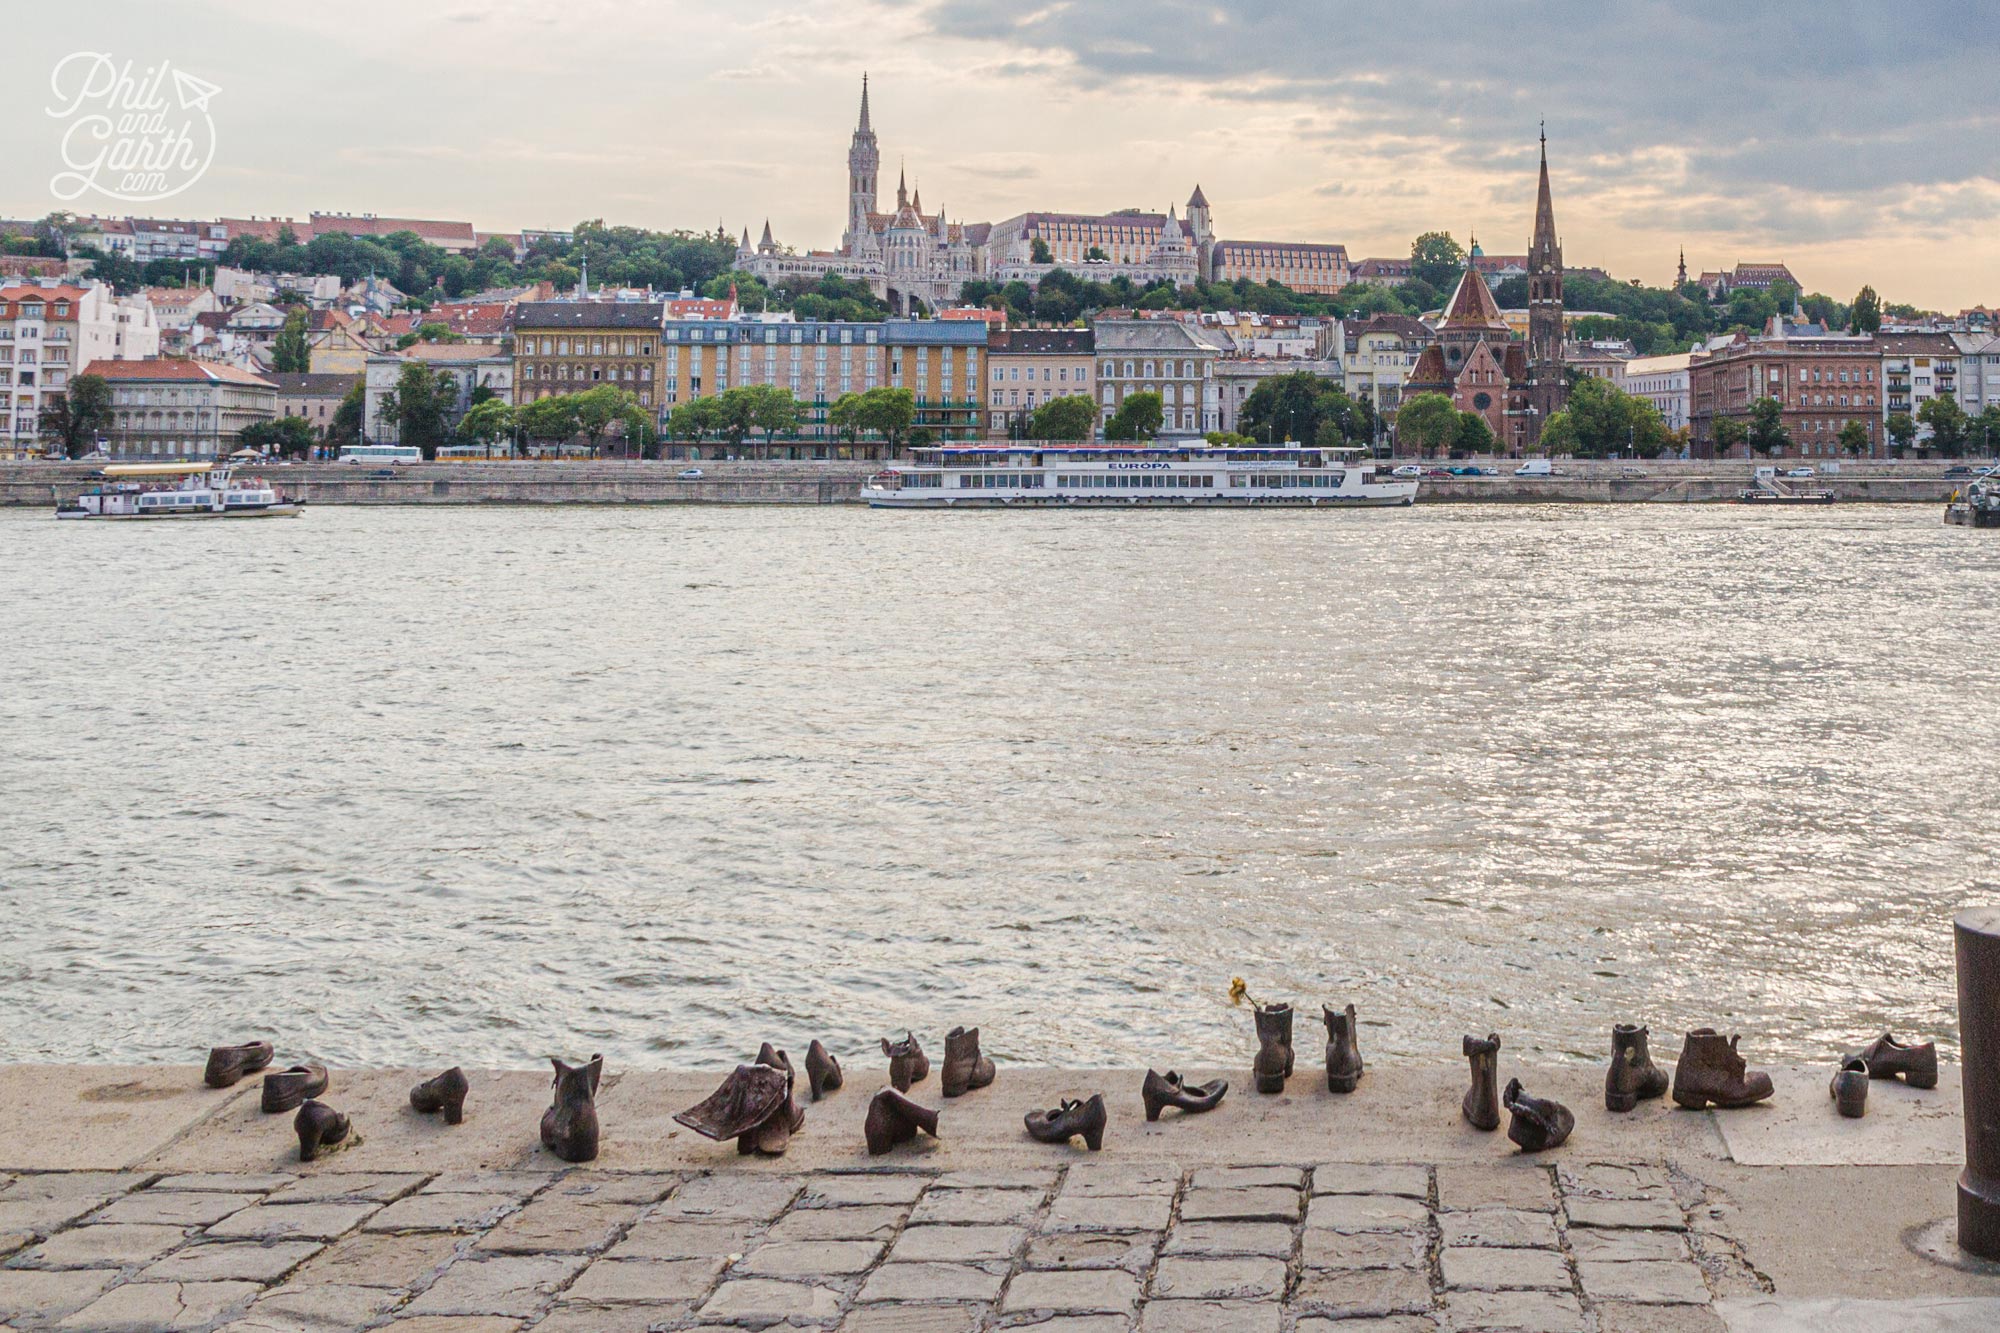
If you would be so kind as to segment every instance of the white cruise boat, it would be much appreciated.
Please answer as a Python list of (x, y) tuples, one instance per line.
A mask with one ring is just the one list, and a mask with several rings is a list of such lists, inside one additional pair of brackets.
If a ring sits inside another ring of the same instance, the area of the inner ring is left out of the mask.
[(101, 471), (105, 481), (82, 492), (70, 503), (57, 506), (58, 519), (176, 519), (293, 516), (302, 512), (304, 503), (292, 500), (264, 479), (237, 478), (229, 465), (212, 463), (109, 464)]
[(1270, 446), (1213, 446), (1197, 443), (1095, 444), (1024, 443), (933, 447), (913, 449), (913, 464), (874, 474), (860, 492), (868, 505), (883, 508), (1172, 506), (1182, 508), (1281, 506), (1304, 507), (1379, 507), (1412, 505), (1419, 487), (1416, 480), (1383, 479), (1359, 448), (1320, 448), (1289, 444)]

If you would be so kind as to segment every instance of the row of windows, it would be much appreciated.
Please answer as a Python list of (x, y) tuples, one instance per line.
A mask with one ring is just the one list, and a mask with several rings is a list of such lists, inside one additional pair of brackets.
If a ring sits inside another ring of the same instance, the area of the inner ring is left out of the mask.
[[(45, 304), (41, 302), (20, 302), (17, 306), (17, 318), (31, 320), (39, 320), (45, 317)], [(66, 300), (54, 303), (52, 317), (59, 319), (69, 318), (70, 306)], [(7, 302), (0, 302), (0, 318), (7, 318), (9, 314)]]
[[(1101, 364), (1101, 378), (1111, 378), (1119, 376), (1122, 365), (1122, 378), (1132, 378), (1136, 373), (1148, 378), (1156, 377), (1156, 363), (1158, 376), (1169, 378), (1195, 378), (1198, 373), (1204, 376), (1212, 374), (1212, 367), (1205, 364), (1199, 373), (1196, 369), (1196, 361), (1184, 360), (1177, 362), (1173, 360), (1136, 362), (1132, 360), (1117, 362), (1106, 360)], [(1142, 370), (1135, 371), (1135, 366), (1143, 366)], [(1175, 368), (1178, 363), (1178, 376)]]
[(1201, 390), (1189, 384), (1177, 392), (1176, 386), (1169, 384), (1162, 386), (1147, 384), (1142, 386), (1126, 386), (1122, 389), (1106, 384), (1102, 392), (1102, 400), (1108, 406), (1113, 404), (1119, 395), (1127, 396), (1138, 393), (1160, 393), (1164, 405), (1172, 406), (1179, 400), (1193, 405), (1199, 401)]
[(1045, 474), (1032, 472), (995, 472), (979, 474), (961, 474), (958, 479), (959, 489), (992, 489), (1001, 488), (1042, 489), (1045, 483)]
[[(1022, 367), (1016, 366), (1003, 367), (995, 363), (992, 372), (993, 383), (999, 383), (1009, 380), (1017, 382), (1023, 380)], [(1057, 367), (1053, 369), (1044, 365), (1040, 370), (1040, 381), (1069, 382), (1070, 367)], [(1088, 370), (1079, 366), (1076, 370), (1076, 382), (1083, 383), (1088, 381)], [(1036, 378), (1036, 367), (1026, 367), (1026, 379), (1033, 382)]]
[(1211, 474), (1175, 473), (1162, 473), (1058, 475), (1057, 488), (1092, 489), (1208, 489), (1217, 485), (1219, 478)]
[(544, 336), (538, 340), (533, 337), (522, 338), (518, 344), (519, 352), (528, 355), (571, 355), (572, 341), (577, 354), (599, 355), (652, 356), (653, 344), (650, 339), (623, 338), (622, 343), (619, 339), (550, 337)]
[(533, 363), (521, 366), (521, 379), (529, 381), (536, 379), (566, 381), (597, 381), (601, 380), (651, 382), (653, 368), (647, 364), (636, 367), (630, 365), (608, 367), (561, 364), (555, 365), (544, 364), (538, 369)]

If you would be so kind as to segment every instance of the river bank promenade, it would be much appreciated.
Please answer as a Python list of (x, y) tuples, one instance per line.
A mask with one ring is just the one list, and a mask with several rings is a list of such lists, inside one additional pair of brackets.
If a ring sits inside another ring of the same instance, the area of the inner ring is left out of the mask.
[[(435, 1070), (335, 1071), (326, 1102), (350, 1115), (360, 1142), (308, 1166), (298, 1163), (290, 1116), (260, 1114), (257, 1078), (214, 1092), (191, 1067), (8, 1066), (0, 1080), (0, 1329), (615, 1333), (784, 1326), (866, 1333), (1115, 1333), (1438, 1333), (1486, 1329), (1565, 1333), (1809, 1333), (2000, 1328), (2000, 1266), (1939, 1262), (1918, 1252), (1958, 1253), (1942, 1233), (1963, 1148), (1957, 1068), (1928, 1093), (1877, 1081), (1864, 1120), (1841, 1120), (1828, 1103), (1826, 1068), (1777, 1069), (1774, 1101), (1745, 1111), (1689, 1112), (1655, 1100), (1624, 1116), (1603, 1110), (1601, 1068), (1501, 1069), (1574, 1108), (1578, 1128), (1564, 1147), (1531, 1157), (1459, 1118), (1463, 1068), (1372, 1068), (1353, 1095), (1334, 1096), (1304, 1059), (1284, 1095), (1257, 1096), (1236, 1068), (1228, 1098), (1211, 1114), (1143, 1121), (1139, 1072), (1001, 1068), (994, 1086), (944, 1101), (935, 1076), (912, 1091), (942, 1112), (939, 1139), (869, 1158), (860, 1125), (883, 1062), (856, 1061), (779, 1159), (744, 1158), (677, 1125), (671, 1116), (710, 1093), (721, 1074), (607, 1070), (598, 1098), (604, 1148), (594, 1164), (567, 1168), (538, 1146), (547, 1073), (474, 1071), (464, 1124), (452, 1128), (408, 1108), (407, 1088)], [(1048, 1147), (1025, 1136), (1022, 1113), (1101, 1089), (1113, 1112), (1103, 1151)]]

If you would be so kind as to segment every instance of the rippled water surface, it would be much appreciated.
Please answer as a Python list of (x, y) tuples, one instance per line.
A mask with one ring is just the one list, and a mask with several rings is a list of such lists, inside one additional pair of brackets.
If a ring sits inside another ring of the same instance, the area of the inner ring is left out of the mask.
[(767, 1038), (857, 1051), (884, 1030), (979, 1023), (999, 1056), (1049, 1064), (1241, 1060), (1250, 1018), (1224, 996), (1233, 974), (1262, 996), (1358, 1003), (1369, 1055), (1449, 1059), (1461, 1032), (1499, 1029), (1512, 1049), (1548, 1058), (1597, 1056), (1613, 1020), (1739, 1027), (1758, 1058), (1813, 1058), (1882, 1026), (1952, 1034), (1951, 911), (1996, 896), (2000, 541), (1940, 524), (1933, 506), (1823, 510), (1422, 506), (1384, 513), (882, 514), (853, 509), (319, 509), (297, 522), (98, 526), (1, 511), (0, 1059), (194, 1060), (209, 1042), (274, 1033), (286, 1052), (370, 1064), (519, 1063), (600, 1049), (624, 1065), (728, 1065)]

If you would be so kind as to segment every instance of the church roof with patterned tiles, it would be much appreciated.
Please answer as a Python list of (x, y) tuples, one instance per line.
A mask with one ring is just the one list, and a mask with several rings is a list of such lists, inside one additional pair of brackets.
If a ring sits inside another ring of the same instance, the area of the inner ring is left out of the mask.
[(1474, 271), (1468, 270), (1462, 277), (1447, 308), (1441, 327), (1445, 329), (1480, 329), (1506, 333), (1510, 330), (1484, 278)]

